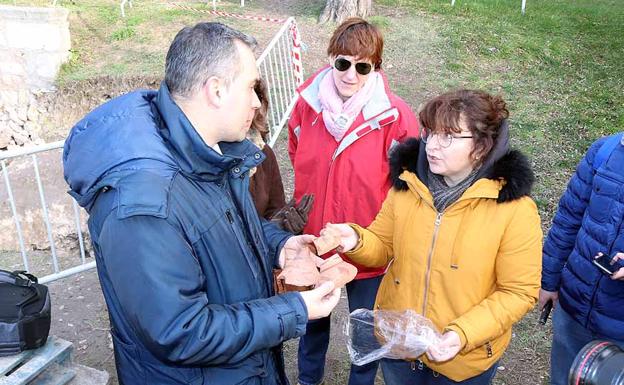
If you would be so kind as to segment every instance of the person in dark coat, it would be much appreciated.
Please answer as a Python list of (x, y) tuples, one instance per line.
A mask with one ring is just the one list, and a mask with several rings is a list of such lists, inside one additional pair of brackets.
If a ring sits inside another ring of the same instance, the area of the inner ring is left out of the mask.
[[(620, 134), (598, 139), (589, 149), (579, 164), (562, 197), (543, 249), (542, 281), (538, 305), (542, 308), (551, 300), (555, 305), (553, 317), (553, 337), (551, 355), (551, 374), (550, 383), (554, 385), (567, 385), (570, 368), (577, 354), (585, 345), (593, 340), (609, 340), (624, 349), (624, 258), (624, 134)], [(613, 273), (609, 275), (593, 264), (591, 260), (602, 253), (608, 255)]]
[(266, 156), (245, 137), (259, 103), (254, 87), (259, 78), (252, 49), (255, 41), (248, 36), (219, 23), (201, 23), (180, 30), (167, 53), (165, 79), (158, 91), (137, 91), (116, 98), (94, 110), (73, 127), (65, 143), (63, 157), (65, 178), (70, 187), (70, 193), (89, 214), (89, 227), (101, 285), (109, 312), (118, 377), (121, 384), (222, 384), (288, 384), (284, 369), (281, 342), (304, 335), (307, 320), (326, 316), (338, 302), (340, 293), (331, 283), (307, 292), (274, 295), (271, 274), (288, 253), (298, 254), (313, 240), (311, 236), (295, 236), (258, 217), (249, 193), (249, 171), (260, 164)]
[(261, 104), (260, 108), (255, 112), (247, 138), (260, 148), (266, 157), (265, 161), (250, 171), (250, 192), (259, 216), (272, 221), (281, 228), (294, 234), (301, 234), (308, 219), (308, 214), (312, 207), (314, 197), (310, 194), (305, 195), (297, 205), (294, 198), (286, 204), (283, 184), (278, 162), (275, 153), (268, 144), (269, 132), (266, 118), (269, 106), (267, 84), (261, 78), (256, 85), (255, 90)]

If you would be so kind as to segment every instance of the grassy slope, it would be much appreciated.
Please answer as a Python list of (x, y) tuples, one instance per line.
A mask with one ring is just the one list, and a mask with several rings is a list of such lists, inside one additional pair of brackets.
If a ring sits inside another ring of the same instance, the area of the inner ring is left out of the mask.
[(515, 139), (514, 144), (533, 156), (539, 179), (535, 197), (547, 220), (552, 214), (567, 177), (582, 154), (593, 139), (609, 133), (624, 130), (624, 100), (622, 93), (624, 86), (624, 10), (618, 0), (568, 0), (528, 1), (526, 16), (521, 15), (519, 1), (488, 0), (458, 1), (453, 8), (447, 0), (379, 0), (378, 3), (389, 6), (400, 6), (430, 21), (429, 26), (441, 37), (433, 47), (434, 51), (422, 53), (438, 57), (443, 63), (442, 69), (427, 80), (429, 86), (439, 91), (456, 87), (476, 87), (503, 94), (510, 105)]

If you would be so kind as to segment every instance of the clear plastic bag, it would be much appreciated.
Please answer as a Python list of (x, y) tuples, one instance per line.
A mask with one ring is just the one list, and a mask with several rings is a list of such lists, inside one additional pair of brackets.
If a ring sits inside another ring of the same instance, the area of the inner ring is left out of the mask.
[(430, 345), (438, 342), (441, 336), (431, 321), (412, 310), (399, 311), (358, 309), (351, 313), (348, 321), (345, 326), (344, 332), (347, 337), (347, 345), (350, 357), (353, 364), (360, 366), (382, 358), (399, 359), (415, 359), (424, 353)]

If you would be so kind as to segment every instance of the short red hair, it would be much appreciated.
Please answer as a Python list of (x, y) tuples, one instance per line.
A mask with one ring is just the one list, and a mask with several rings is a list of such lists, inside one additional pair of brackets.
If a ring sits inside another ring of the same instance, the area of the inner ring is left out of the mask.
[(378, 28), (359, 17), (354, 17), (346, 20), (336, 28), (332, 36), (327, 51), (328, 55), (334, 57), (340, 55), (346, 55), (355, 57), (361, 59), (370, 60), (377, 71), (381, 68), (383, 47), (383, 36)]

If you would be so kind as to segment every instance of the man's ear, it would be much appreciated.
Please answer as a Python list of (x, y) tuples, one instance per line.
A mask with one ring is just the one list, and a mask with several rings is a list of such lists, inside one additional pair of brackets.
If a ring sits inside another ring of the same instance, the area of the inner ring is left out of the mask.
[(212, 76), (207, 80), (202, 88), (202, 92), (203, 92), (206, 99), (210, 104), (216, 107), (220, 107), (222, 104), (225, 88), (225, 86), (222, 80), (215, 76)]

